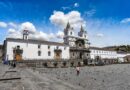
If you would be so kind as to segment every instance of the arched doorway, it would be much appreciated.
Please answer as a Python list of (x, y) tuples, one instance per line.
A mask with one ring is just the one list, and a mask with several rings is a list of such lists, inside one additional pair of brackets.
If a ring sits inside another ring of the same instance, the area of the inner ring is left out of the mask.
[(54, 50), (54, 57), (56, 60), (60, 60), (62, 56), (61, 57), (62, 53), (62, 52), (59, 48), (58, 50)]
[(14, 59), (15, 60), (17, 61), (22, 60), (22, 56), (23, 50), (19, 48), (21, 47), (19, 46), (17, 46), (13, 49)]

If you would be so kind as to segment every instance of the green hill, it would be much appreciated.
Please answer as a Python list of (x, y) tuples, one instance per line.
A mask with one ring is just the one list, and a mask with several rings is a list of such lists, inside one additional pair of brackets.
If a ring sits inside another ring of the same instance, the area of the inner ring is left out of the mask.
[(130, 53), (130, 45), (122, 45), (118, 46), (112, 46), (104, 47), (104, 49), (110, 50), (114, 50), (118, 52), (129, 53)]

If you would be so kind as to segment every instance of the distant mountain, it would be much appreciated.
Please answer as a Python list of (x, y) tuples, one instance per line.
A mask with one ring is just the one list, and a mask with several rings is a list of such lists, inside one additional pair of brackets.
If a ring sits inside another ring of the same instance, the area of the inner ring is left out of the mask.
[(121, 45), (119, 46), (113, 46), (103, 47), (103, 49), (112, 50), (114, 50), (120, 53), (120, 52), (123, 53), (130, 53), (130, 45)]

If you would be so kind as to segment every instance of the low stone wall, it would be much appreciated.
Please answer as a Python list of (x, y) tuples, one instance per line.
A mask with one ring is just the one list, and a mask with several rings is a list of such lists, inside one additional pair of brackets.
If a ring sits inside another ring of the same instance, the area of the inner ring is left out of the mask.
[(62, 61), (48, 60), (21, 60), (23, 61), (19, 61), (15, 62), (17, 63), (17, 65), (21, 66), (34, 67), (42, 68), (43, 67), (53, 68), (56, 67), (54, 68), (60, 67), (64, 67), (62, 68), (67, 67), (73, 67), (80, 66), (84, 66), (84, 64), (82, 60), (66, 60)]

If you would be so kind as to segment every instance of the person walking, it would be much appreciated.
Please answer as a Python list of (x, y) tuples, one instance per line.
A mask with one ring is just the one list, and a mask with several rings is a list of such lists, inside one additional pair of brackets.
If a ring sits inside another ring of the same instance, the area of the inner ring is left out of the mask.
[(80, 72), (80, 67), (78, 65), (76, 68), (77, 76), (79, 76)]

